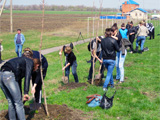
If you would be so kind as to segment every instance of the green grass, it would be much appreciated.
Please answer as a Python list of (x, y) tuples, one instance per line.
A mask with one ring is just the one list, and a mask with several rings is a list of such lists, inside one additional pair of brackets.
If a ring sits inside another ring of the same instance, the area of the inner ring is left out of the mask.
[[(125, 77), (128, 77), (123, 84), (116, 86), (115, 85), (115, 89), (108, 89), (107, 96), (111, 97), (115, 90), (117, 91), (113, 103), (113, 107), (108, 110), (104, 110), (99, 107), (94, 108), (90, 108), (85, 104), (86, 100), (86, 96), (93, 94), (99, 94), (103, 95), (102, 86), (98, 87), (90, 85), (72, 90), (68, 91), (69, 90), (59, 91), (57, 90), (60, 83), (62, 74), (61, 67), (60, 59), (58, 53), (58, 52), (51, 53), (45, 56), (49, 62), (49, 66), (47, 75), (45, 81), (47, 100), (48, 104), (56, 104), (60, 105), (64, 104), (68, 105), (71, 109), (78, 109), (83, 111), (88, 114), (93, 113), (93, 120), (115, 120), (119, 117), (122, 120), (160, 120), (160, 113), (159, 115), (160, 108), (160, 82), (159, 84), (160, 76), (159, 72), (160, 68), (160, 40), (159, 42), (160, 37), (157, 34), (160, 33), (159, 26), (156, 26), (156, 36), (155, 40), (146, 40), (145, 47), (149, 47), (149, 51), (145, 52), (142, 54), (137, 53), (131, 54), (128, 52), (125, 63)], [(85, 61), (90, 59), (90, 54), (87, 50), (87, 43), (81, 45), (77, 45), (76, 47), (80, 53), (78, 53), (74, 50), (77, 57), (78, 66), (77, 71), (80, 83), (86, 82), (90, 65)], [(7, 102), (4, 97), (2, 91), (0, 91), (0, 101), (4, 101), (0, 103), (0, 110), (7, 109)], [(74, 79), (72, 75), (70, 75), (70, 82), (74, 82)], [(96, 71), (98, 71), (99, 64), (97, 61), (96, 66)], [(116, 74), (116, 69), (114, 69), (113, 76), (117, 75)], [(105, 73), (106, 76), (106, 70)]]
[[(97, 12), (87, 11), (45, 11), (45, 14), (97, 14)], [(30, 14), (42, 14), (42, 11), (36, 11), (22, 10), (13, 10), (13, 13), (17, 13)], [(101, 14), (118, 14), (115, 12), (101, 12)], [(8, 10), (4, 10), (4, 13), (10, 13), (10, 11)]]
[[(54, 33), (49, 33), (50, 35), (44, 35), (43, 38), (43, 44), (42, 49), (45, 49), (54, 47), (66, 44), (72, 42), (77, 41), (77, 36), (79, 35), (71, 37), (61, 36), (56, 36), (52, 35)], [(10, 34), (11, 33), (6, 33), (1, 35), (0, 34), (0, 39), (4, 40), (3, 41), (2, 43), (4, 50), (2, 53), (2, 59), (5, 60), (11, 58), (16, 57), (14, 41), (14, 37), (16, 33)], [(35, 50), (39, 50), (40, 39), (40, 35), (41, 33), (37, 31), (26, 31), (28, 32), (23, 32), (24, 35), (26, 40), (24, 44), (23, 48), (30, 47), (30, 48)], [(84, 34), (84, 38), (86, 38), (85, 36)]]

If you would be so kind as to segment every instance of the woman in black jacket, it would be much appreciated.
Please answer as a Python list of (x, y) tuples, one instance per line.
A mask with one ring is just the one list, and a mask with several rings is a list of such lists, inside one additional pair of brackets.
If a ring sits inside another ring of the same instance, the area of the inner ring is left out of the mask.
[(9, 119), (16, 120), (16, 113), (19, 120), (25, 120), (25, 115), (23, 106), (22, 99), (21, 83), (23, 78), (25, 77), (24, 86), (24, 94), (23, 98), (25, 102), (26, 101), (29, 100), (29, 96), (28, 94), (29, 90), (30, 80), (32, 72), (33, 71), (37, 70), (40, 64), (40, 61), (37, 59), (32, 59), (34, 60), (24, 57), (19, 57), (21, 58), (16, 58), (12, 59), (7, 62), (1, 67), (0, 78), (0, 86), (6, 97), (8, 101), (8, 109)]
[(107, 74), (106, 79), (103, 86), (103, 90), (106, 91), (109, 83), (110, 82), (112, 89), (114, 86), (113, 76), (112, 74), (115, 64), (116, 55), (116, 51), (119, 51), (119, 47), (116, 40), (110, 36), (112, 36), (112, 34), (111, 30), (109, 27), (107, 30), (106, 28), (105, 37), (105, 38), (101, 40), (102, 54), (103, 61), (102, 61), (99, 59), (98, 59), (101, 63), (104, 62), (103, 63), (107, 69), (108, 70)]

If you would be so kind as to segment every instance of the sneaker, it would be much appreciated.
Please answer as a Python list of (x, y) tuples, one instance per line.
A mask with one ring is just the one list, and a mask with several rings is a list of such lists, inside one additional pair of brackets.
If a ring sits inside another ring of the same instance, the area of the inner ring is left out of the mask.
[(130, 51), (131, 55), (133, 52), (134, 51)]
[(120, 84), (124, 82), (125, 81), (119, 81), (118, 84)]
[(107, 88), (102, 88), (104, 89), (102, 90), (106, 92), (107, 90)]
[(112, 88), (114, 88), (114, 85), (109, 86)]

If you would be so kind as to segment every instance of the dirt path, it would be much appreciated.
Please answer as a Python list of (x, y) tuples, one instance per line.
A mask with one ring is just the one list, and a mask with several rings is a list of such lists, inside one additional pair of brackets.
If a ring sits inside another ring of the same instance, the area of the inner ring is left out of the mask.
[[(55, 47), (43, 50), (42, 49), (42, 53), (43, 55), (47, 54), (58, 51), (63, 47), (63, 45), (61, 46)], [(75, 45), (77, 45), (85, 43), (90, 41), (90, 39), (84, 39), (86, 40), (82, 40), (75, 42), (72, 43)], [(65, 44), (68, 45), (70, 44)]]

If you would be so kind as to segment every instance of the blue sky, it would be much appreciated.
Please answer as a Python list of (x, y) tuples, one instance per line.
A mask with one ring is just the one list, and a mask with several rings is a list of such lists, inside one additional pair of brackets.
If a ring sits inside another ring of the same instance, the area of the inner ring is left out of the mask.
[[(80, 5), (91, 6), (92, 8), (93, 4), (93, 1), (94, 1), (96, 7), (100, 7), (99, 0), (44, 0), (46, 1), (44, 2), (48, 5), (68, 5), (66, 6), (71, 5)], [(149, 9), (160, 9), (160, 0), (133, 0), (140, 4), (141, 9), (142, 8)], [(125, 1), (127, 0), (103, 0), (103, 5), (104, 8), (119, 8), (120, 5)], [(38, 5), (42, 3), (42, 0), (13, 0), (13, 5), (31, 5), (36, 4)], [(7, 5), (9, 5), (10, 0), (7, 0)], [(3, 1), (5, 0), (1, 0)], [(100, 0), (101, 2), (102, 0)]]

